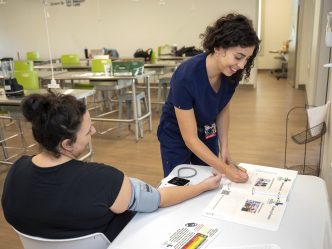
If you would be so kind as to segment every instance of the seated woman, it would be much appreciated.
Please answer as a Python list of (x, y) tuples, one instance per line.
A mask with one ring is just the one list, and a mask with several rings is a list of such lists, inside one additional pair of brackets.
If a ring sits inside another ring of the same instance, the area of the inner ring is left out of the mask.
[(76, 100), (74, 96), (51, 93), (46, 95), (34, 94), (25, 98), (22, 104), (22, 112), (25, 117), (32, 125), (33, 136), (43, 149), (37, 156), (22, 156), (11, 168), (6, 178), (2, 198), (2, 203), (5, 219), (18, 230), (29, 235), (56, 239), (77, 237), (97, 232), (102, 232), (112, 241), (134, 215), (135, 211), (142, 212), (151, 212), (160, 207), (167, 207), (184, 201), (219, 186), (221, 175), (213, 175), (197, 185), (177, 187), (177, 186), (157, 189), (137, 179), (127, 177), (124, 173), (114, 167), (92, 162), (82, 162), (77, 159), (91, 140), (91, 136), (95, 133), (95, 129), (91, 123), (90, 116), (83, 102)]

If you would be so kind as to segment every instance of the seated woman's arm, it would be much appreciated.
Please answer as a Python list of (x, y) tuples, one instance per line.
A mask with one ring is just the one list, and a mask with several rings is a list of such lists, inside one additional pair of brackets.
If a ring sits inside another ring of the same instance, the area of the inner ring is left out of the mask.
[(124, 177), (122, 185), (119, 193), (115, 201), (111, 207), (109, 208), (115, 213), (122, 213), (128, 210), (128, 206), (130, 201), (132, 192), (131, 185), (129, 178), (125, 175), (124, 176)]
[(161, 197), (161, 199), (159, 207), (166, 207), (180, 203), (184, 201), (192, 198), (199, 195), (204, 192), (207, 191), (218, 188), (220, 184), (221, 176), (219, 173), (218, 175), (214, 175), (207, 178), (203, 181), (197, 184), (193, 185), (186, 186), (182, 186), (166, 187), (158, 189), (160, 193)]
[(185, 186), (178, 186), (156, 189), (143, 181), (136, 179), (131, 179), (125, 176), (119, 193), (114, 203), (110, 208), (114, 213), (121, 213), (129, 210), (143, 212), (150, 212), (154, 211), (159, 207), (166, 207), (177, 204), (194, 197), (206, 191), (218, 188), (221, 180), (221, 175), (217, 174), (209, 177), (203, 181), (195, 185)]

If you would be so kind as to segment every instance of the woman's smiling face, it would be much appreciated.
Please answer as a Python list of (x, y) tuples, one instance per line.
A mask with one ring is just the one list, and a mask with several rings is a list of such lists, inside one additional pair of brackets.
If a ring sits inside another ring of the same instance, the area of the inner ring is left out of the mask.
[(252, 55), (255, 48), (254, 46), (250, 47), (245, 47), (245, 48), (238, 46), (234, 47), (231, 47), (226, 49), (220, 48), (215, 48), (215, 53), (214, 53), (217, 59), (218, 63), (218, 68), (220, 72), (227, 76), (231, 76), (237, 72), (238, 70), (242, 70), (245, 66), (248, 60)]

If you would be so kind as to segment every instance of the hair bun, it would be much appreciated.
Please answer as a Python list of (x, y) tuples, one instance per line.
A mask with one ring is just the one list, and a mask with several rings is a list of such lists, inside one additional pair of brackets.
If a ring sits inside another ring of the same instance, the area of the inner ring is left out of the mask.
[(44, 95), (38, 94), (32, 94), (26, 97), (25, 97), (23, 101), (21, 106), (23, 115), (28, 121), (33, 122), (36, 120), (40, 120), (45, 113), (47, 113), (48, 110), (50, 106), (50, 104), (48, 100)]

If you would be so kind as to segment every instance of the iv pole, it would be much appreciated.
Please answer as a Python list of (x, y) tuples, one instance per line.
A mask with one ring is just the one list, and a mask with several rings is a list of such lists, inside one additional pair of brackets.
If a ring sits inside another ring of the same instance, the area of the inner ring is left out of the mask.
[(48, 23), (47, 19), (49, 18), (49, 14), (46, 8), (47, 2), (47, 0), (44, 0), (43, 3), (44, 11), (44, 15), (46, 31), (48, 45), (48, 49), (50, 61), (51, 67), (51, 72), (52, 78), (50, 84), (48, 84), (48, 88), (60, 88), (60, 86), (56, 81), (54, 78), (53, 60), (52, 54), (51, 51), (50, 37), (49, 34)]

